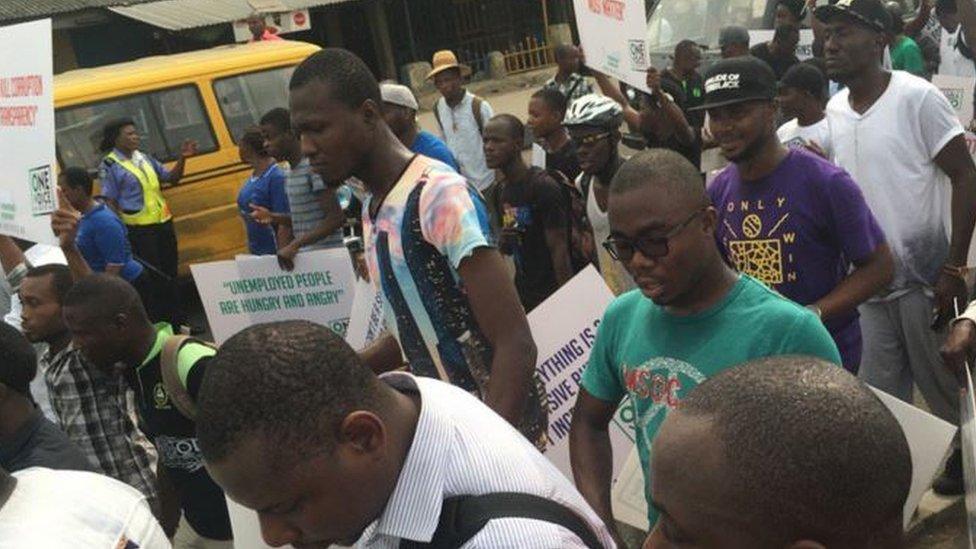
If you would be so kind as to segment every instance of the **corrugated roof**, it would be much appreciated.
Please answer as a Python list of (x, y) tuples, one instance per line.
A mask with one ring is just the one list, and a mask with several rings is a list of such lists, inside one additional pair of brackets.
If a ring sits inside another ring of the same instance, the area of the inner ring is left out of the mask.
[[(110, 7), (111, 10), (122, 15), (168, 30), (180, 30), (226, 23), (246, 18), (253, 10), (247, 0), (163, 0), (138, 5)], [(291, 10), (305, 9), (317, 6), (342, 2), (350, 0), (284, 0), (280, 2)]]
[(37, 18), (57, 14), (96, 8), (103, 8), (121, 5), (132, 5), (149, 2), (154, 0), (0, 0), (0, 21), (6, 21)]

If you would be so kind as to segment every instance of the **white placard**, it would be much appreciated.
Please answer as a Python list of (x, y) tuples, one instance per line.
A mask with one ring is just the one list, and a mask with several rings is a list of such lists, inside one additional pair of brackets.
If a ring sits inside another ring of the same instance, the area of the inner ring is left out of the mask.
[(547, 158), (547, 154), (544, 148), (537, 143), (533, 143), (531, 150), (531, 165), (539, 168), (546, 169)]
[[(906, 436), (912, 459), (912, 484), (904, 509), (904, 526), (907, 527), (923, 495), (931, 486), (935, 476), (943, 465), (956, 431), (956, 427), (924, 411), (876, 389), (871, 388), (896, 418)], [(643, 491), (643, 473), (635, 452), (626, 462), (612, 493), (615, 518), (645, 531), (648, 531), (647, 506)]]
[(358, 279), (355, 284), (355, 294), (352, 305), (349, 324), (345, 338), (347, 343), (355, 350), (361, 350), (374, 340), (384, 329), (384, 303), (381, 293), (377, 291), (368, 280)]
[(646, 72), (650, 63), (647, 41), (647, 22), (644, 0), (574, 0), (575, 15), (580, 38), (580, 43), (586, 55), (587, 65), (600, 72), (606, 74), (644, 91), (648, 91), (646, 83)]
[(966, 363), (965, 367), (967, 384), (965, 390), (960, 391), (960, 427), (965, 493), (965, 505), (967, 512), (967, 530), (970, 547), (974, 547), (976, 542), (976, 402), (970, 365)]
[(354, 275), (349, 254), (344, 248), (299, 253), (295, 259), (295, 269), (289, 272), (281, 269), (275, 256), (261, 256), (193, 265), (191, 271), (198, 290), (216, 343), (221, 344), (240, 330), (256, 324), (284, 320), (309, 320), (326, 326), (344, 336), (352, 306), (354, 287)]
[(932, 83), (939, 88), (949, 101), (958, 116), (961, 123), (964, 127), (968, 127), (970, 123), (973, 119), (974, 85), (976, 85), (976, 79), (969, 77), (962, 77), (950, 75), (935, 74), (932, 78)]
[[(800, 61), (804, 61), (813, 57), (813, 48), (814, 37), (812, 29), (800, 29), (799, 40), (796, 51), (796, 56)], [(763, 29), (764, 30), (749, 30), (750, 47), (763, 43), (772, 41), (775, 31)]]
[[(538, 353), (537, 373), (546, 385), (550, 427), (548, 431), (549, 444), (545, 454), (569, 479), (573, 479), (569, 455), (569, 434), (572, 415), (579, 389), (579, 381), (588, 362), (592, 345), (595, 340), (599, 323), (607, 307), (615, 297), (592, 265), (578, 274), (527, 316)], [(610, 425), (611, 442), (614, 452), (614, 479), (620, 470), (634, 442), (632, 427), (621, 419), (621, 414), (627, 414), (631, 408), (625, 403)]]
[(50, 215), (56, 208), (55, 137), (54, 126), (52, 32), (51, 19), (32, 22), (0, 28), (0, 158), (4, 167), (0, 176), (0, 233), (35, 242), (56, 245), (57, 241), (50, 227)]

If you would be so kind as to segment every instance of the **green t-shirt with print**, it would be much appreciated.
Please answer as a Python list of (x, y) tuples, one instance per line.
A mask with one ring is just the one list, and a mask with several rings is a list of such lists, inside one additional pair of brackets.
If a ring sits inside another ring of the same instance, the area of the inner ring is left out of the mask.
[(626, 396), (630, 396), (635, 410), (634, 418), (638, 452), (645, 477), (645, 495), (648, 501), (650, 526), (656, 524), (657, 514), (650, 504), (650, 447), (666, 415), (701, 382), (727, 368), (761, 357), (790, 354), (815, 356), (837, 364), (842, 363), (838, 351), (830, 335), (815, 314), (778, 294), (747, 275), (742, 275), (725, 298), (709, 310), (690, 316), (674, 316), (635, 290), (619, 297), (609, 306), (599, 327), (597, 336), (581, 385), (596, 398), (616, 405)]

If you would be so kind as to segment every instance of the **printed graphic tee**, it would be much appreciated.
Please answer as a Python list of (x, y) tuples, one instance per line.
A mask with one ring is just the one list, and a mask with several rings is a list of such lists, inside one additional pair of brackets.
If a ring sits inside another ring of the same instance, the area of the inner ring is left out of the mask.
[[(645, 494), (649, 503), (651, 493), (650, 456), (657, 431), (668, 414), (700, 383), (725, 369), (756, 358), (788, 354), (810, 355), (841, 364), (836, 347), (816, 315), (779, 295), (749, 276), (742, 275), (725, 298), (708, 310), (689, 316), (676, 316), (656, 305), (636, 289), (617, 298), (605, 312), (581, 385), (597, 399), (616, 404), (629, 395), (635, 409), (634, 422), (638, 452), (645, 477)], [(649, 524), (653, 527), (658, 513), (648, 505)]]
[[(810, 152), (793, 149), (773, 172), (758, 181), (743, 181), (735, 164), (730, 165), (716, 178), (708, 193), (719, 215), (716, 234), (722, 254), (734, 268), (763, 282), (801, 305), (811, 304), (831, 292), (847, 275), (850, 265), (866, 259), (884, 242), (884, 235), (866, 203), (861, 191), (844, 170)], [(855, 372), (860, 361), (861, 333), (856, 310), (839, 317), (828, 319), (825, 324), (838, 345), (845, 367)]]

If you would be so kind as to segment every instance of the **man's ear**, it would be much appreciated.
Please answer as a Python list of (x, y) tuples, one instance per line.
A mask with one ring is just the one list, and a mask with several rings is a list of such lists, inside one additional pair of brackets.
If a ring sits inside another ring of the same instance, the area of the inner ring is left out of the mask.
[(384, 120), (381, 106), (371, 99), (367, 99), (359, 108), (365, 122), (371, 127), (377, 126), (378, 121)]
[(826, 549), (826, 546), (820, 543), (810, 540), (803, 540), (794, 542), (788, 546), (788, 549)]

